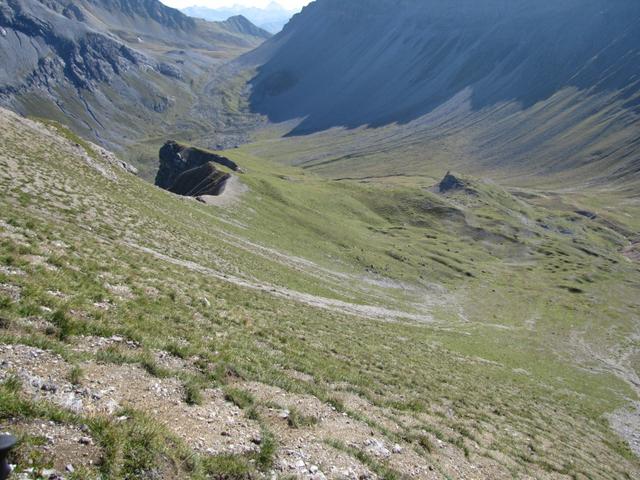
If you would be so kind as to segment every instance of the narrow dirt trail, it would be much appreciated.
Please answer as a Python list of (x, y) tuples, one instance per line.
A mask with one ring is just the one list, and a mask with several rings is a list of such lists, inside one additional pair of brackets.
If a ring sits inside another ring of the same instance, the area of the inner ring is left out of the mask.
[(365, 305), (346, 302), (340, 300), (317, 296), (271, 284), (254, 282), (229, 274), (225, 274), (191, 261), (177, 259), (163, 254), (152, 249), (131, 243), (126, 244), (131, 247), (159, 259), (178, 266), (210, 276), (222, 281), (238, 286), (268, 293), (274, 296), (295, 301), (314, 307), (346, 314), (386, 321), (394, 321), (407, 320), (431, 324), (434, 320), (430, 314), (417, 314), (371, 305)]

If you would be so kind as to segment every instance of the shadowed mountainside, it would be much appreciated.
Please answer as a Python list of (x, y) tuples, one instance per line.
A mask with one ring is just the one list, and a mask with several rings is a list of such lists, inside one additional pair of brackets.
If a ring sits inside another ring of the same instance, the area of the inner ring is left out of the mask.
[(636, 93), (640, 65), (634, 61), (640, 50), (640, 4), (629, 0), (547, 1), (540, 2), (495, 0), (478, 2), (468, 0), (442, 1), (390, 0), (346, 3), (335, 0), (320, 0), (310, 5), (279, 35), (260, 49), (268, 58), (254, 81), (253, 106), (278, 121), (309, 116), (299, 130), (313, 130), (336, 126), (379, 125), (395, 121), (406, 122), (424, 115), (466, 89), (471, 89), (471, 103), (474, 111), (503, 102), (516, 101), (526, 109), (564, 89), (572, 87), (593, 92), (616, 91), (626, 98)]
[[(433, 166), (504, 174), (548, 177), (578, 171), (574, 179), (603, 182), (637, 180), (639, 174), (637, 129), (640, 103), (638, 55), (640, 51), (640, 4), (630, 0), (547, 1), (538, 2), (495, 0), (484, 2), (457, 0), (341, 2), (334, 0), (319, 0), (309, 5), (279, 34), (242, 58), (247, 64), (259, 66), (252, 83), (251, 106), (255, 112), (266, 114), (273, 122), (298, 121), (286, 126), (289, 137), (300, 137), (293, 143), (282, 142), (277, 153), (286, 157), (289, 149), (298, 156), (293, 163), (335, 175), (356, 177), (404, 174), (430, 174)], [(363, 132), (331, 134), (306, 141), (302, 136), (337, 127), (353, 128), (380, 127)]]

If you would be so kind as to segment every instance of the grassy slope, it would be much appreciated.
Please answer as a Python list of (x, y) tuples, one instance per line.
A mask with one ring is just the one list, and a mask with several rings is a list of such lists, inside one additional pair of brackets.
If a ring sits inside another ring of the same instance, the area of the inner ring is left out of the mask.
[[(18, 303), (2, 300), (3, 343), (27, 343), (58, 351), (74, 361), (68, 340), (78, 334), (121, 335), (141, 343), (144, 349), (181, 350), (183, 356), (200, 355), (206, 367), (196, 381), (209, 385), (225, 385), (224, 371), (235, 371), (242, 377), (335, 402), (344, 390), (355, 392), (374, 406), (390, 408), (392, 419), (408, 413), (416, 423), (403, 428), (402, 439), (387, 433), (390, 439), (409, 442), (446, 476), (455, 476), (443, 455), (421, 446), (424, 433), (456, 446), (460, 463), (478, 464), (488, 459), (501, 467), (503, 477), (634, 478), (640, 471), (638, 461), (610, 429), (604, 416), (637, 397), (628, 384), (615, 375), (602, 357), (621, 362), (627, 349), (636, 348), (639, 270), (619, 253), (628, 240), (600, 220), (591, 221), (569, 212), (564, 197), (527, 191), (527, 202), (490, 183), (474, 182), (475, 195), (458, 193), (446, 198), (425, 190), (427, 180), (384, 183), (334, 182), (293, 167), (280, 166), (237, 149), (226, 153), (248, 171), (241, 179), (251, 188), (241, 204), (224, 210), (176, 198), (128, 175), (118, 173), (116, 182), (102, 177), (82, 160), (82, 151), (12, 119), (1, 129), (1, 265), (26, 271), (25, 277), (0, 272), (0, 283), (22, 286), (23, 297)], [(146, 247), (175, 259), (188, 260), (224, 275), (329, 298), (393, 308), (431, 316), (433, 322), (380, 321), (317, 308), (213, 278), (210, 274), (150, 255), (135, 246)], [(135, 460), (160, 463), (173, 439), (158, 433), (148, 447), (148, 458), (113, 456), (119, 474), (137, 478)], [(229, 467), (197, 455), (192, 462), (181, 462), (182, 449), (175, 454), (180, 475), (198, 478)], [(15, 389), (5, 386), (0, 395), (2, 419), (20, 414), (52, 417), (50, 410), (30, 409), (17, 403)], [(20, 318), (43, 315), (58, 327), (48, 333), (21, 327)], [(107, 281), (129, 286), (134, 296), (121, 299), (106, 287)], [(310, 384), (284, 374), (292, 369), (314, 377)], [(94, 304), (108, 299), (117, 307), (104, 312)], [(46, 266), (30, 263), (30, 255), (43, 256)], [(128, 434), (111, 425), (112, 435), (124, 440)], [(52, 297), (47, 290), (58, 290), (69, 295), (66, 299)], [(154, 302), (144, 292), (151, 286), (159, 291)], [(597, 202), (586, 193), (580, 201), (589, 206)], [(39, 306), (48, 306), (54, 313), (42, 314)], [(62, 250), (53, 248), (57, 241), (68, 245)], [(355, 419), (367, 413), (349, 412)]]

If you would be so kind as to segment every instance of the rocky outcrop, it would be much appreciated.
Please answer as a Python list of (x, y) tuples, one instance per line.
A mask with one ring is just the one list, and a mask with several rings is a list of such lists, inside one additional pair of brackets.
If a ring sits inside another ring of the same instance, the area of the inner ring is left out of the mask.
[(216, 196), (222, 194), (231, 175), (218, 170), (211, 161), (203, 165), (184, 172), (177, 177), (174, 183), (168, 190), (176, 194), (184, 196), (199, 197), (209, 195)]
[(221, 194), (230, 175), (219, 170), (216, 165), (222, 166), (236, 172), (241, 172), (240, 167), (233, 161), (225, 157), (206, 150), (181, 144), (174, 141), (167, 141), (159, 151), (160, 166), (155, 181), (156, 185), (177, 194), (188, 196), (217, 195)]
[(463, 180), (450, 172), (447, 172), (445, 176), (438, 186), (439, 193), (446, 193), (451, 191), (464, 190), (468, 188), (467, 183)]

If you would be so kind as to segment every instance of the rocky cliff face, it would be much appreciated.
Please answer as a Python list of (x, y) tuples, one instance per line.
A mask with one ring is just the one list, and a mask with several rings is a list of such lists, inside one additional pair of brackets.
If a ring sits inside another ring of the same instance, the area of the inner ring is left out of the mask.
[(224, 191), (228, 180), (232, 177), (230, 174), (219, 171), (211, 161), (200, 166), (184, 172), (177, 177), (174, 183), (168, 190), (178, 195), (194, 197), (208, 196), (220, 196)]
[(159, 187), (181, 195), (191, 196), (212, 195), (220, 195), (230, 175), (217, 170), (216, 165), (223, 166), (233, 171), (240, 172), (240, 167), (230, 159), (202, 149), (186, 146), (173, 141), (169, 141), (164, 144), (159, 153), (160, 164), (155, 183)]
[(143, 68), (158, 69), (158, 65), (153, 60), (106, 35), (96, 32), (83, 23), (84, 12), (74, 5), (63, 7), (54, 1), (46, 6), (35, 1), (10, 0), (0, 7), (0, 23), (4, 32), (0, 41), (0, 51), (5, 67), (0, 77), (0, 95), (8, 95), (33, 88), (47, 89), (57, 84), (69, 84), (77, 88), (90, 90), (95, 88), (98, 82), (109, 82), (115, 77), (132, 68)]

